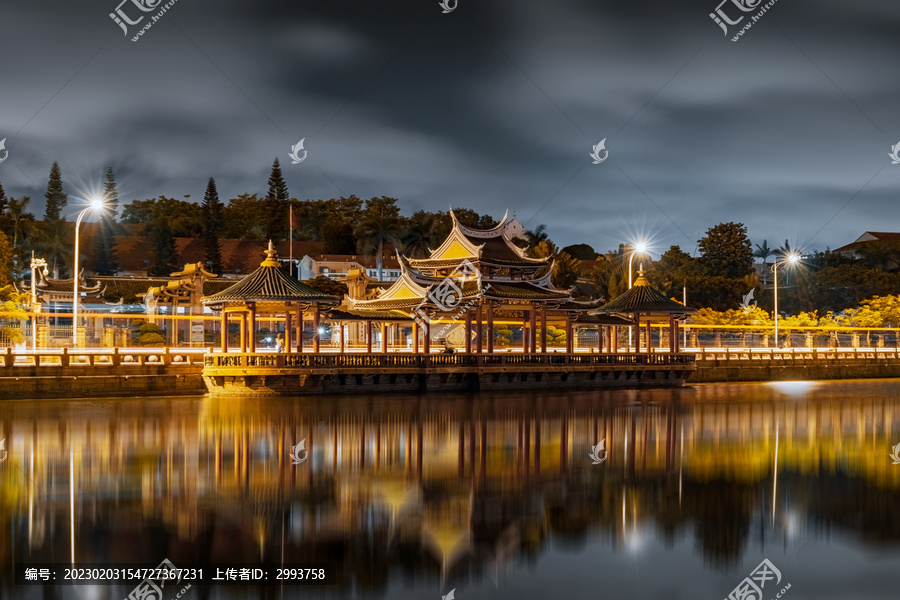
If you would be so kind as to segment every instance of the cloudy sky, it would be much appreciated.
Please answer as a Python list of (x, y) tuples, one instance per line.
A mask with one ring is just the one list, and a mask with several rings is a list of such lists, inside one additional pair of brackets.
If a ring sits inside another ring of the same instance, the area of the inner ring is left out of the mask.
[[(437, 0), (374, 2), (331, 0), (179, 0), (135, 42), (130, 40), (162, 7), (143, 13), (136, 4), (156, 6), (157, 0), (1, 0), (0, 23), (5, 57), (0, 66), (0, 136), (10, 154), (0, 165), (0, 179), (8, 194), (32, 196), (32, 211), (41, 214), (50, 163), (60, 162), (71, 205), (97, 185), (107, 164), (116, 168), (123, 201), (163, 195), (201, 199), (207, 177), (215, 176), (223, 199), (264, 190), (272, 159), (281, 159), (292, 196), (302, 198), (397, 196), (405, 213), (460, 205), (500, 217), (507, 208), (529, 227), (543, 222), (558, 244), (588, 242), (601, 252), (638, 237), (650, 238), (658, 251), (675, 243), (692, 252), (705, 229), (721, 221), (744, 221), (754, 242), (780, 243), (786, 238), (807, 250), (841, 246), (866, 230), (898, 231), (900, 165), (892, 165), (888, 153), (900, 140), (900, 5), (893, 1), (779, 0), (734, 43), (731, 39), (762, 7), (744, 13), (730, 0), (721, 9), (729, 19), (745, 18), (726, 35), (710, 17), (720, 0), (462, 0), (446, 15)], [(125, 32), (108, 16), (118, 8), (132, 21), (145, 17)], [(304, 137), (307, 160), (293, 165), (287, 153)], [(588, 153), (604, 138), (609, 158), (596, 166)]]

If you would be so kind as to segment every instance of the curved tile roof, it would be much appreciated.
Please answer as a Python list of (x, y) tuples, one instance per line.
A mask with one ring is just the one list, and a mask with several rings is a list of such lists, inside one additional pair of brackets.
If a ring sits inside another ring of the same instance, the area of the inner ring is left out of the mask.
[(668, 298), (663, 294), (650, 286), (642, 270), (631, 288), (610, 302), (589, 313), (595, 315), (633, 313), (651, 314), (687, 314), (696, 312), (696, 309), (685, 306)]
[(201, 302), (205, 305), (218, 304), (229, 302), (288, 302), (292, 301), (313, 302), (321, 302), (338, 305), (341, 299), (336, 296), (325, 294), (290, 277), (283, 272), (277, 260), (277, 254), (270, 241), (268, 248), (265, 252), (267, 257), (257, 269), (237, 283), (215, 294), (202, 298)]

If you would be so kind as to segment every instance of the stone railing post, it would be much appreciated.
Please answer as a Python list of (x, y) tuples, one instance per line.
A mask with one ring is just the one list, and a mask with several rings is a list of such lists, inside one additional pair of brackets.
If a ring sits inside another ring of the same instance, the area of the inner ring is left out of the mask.
[(62, 347), (62, 353), (60, 359), (60, 363), (62, 367), (69, 367), (69, 361), (68, 348)]
[(11, 352), (11, 348), (8, 347), (3, 350), (3, 364), (4, 368), (8, 369), (12, 368), (14, 362), (14, 358)]
[(111, 357), (111, 365), (117, 367), (121, 365), (121, 357), (119, 353), (119, 348), (113, 348), (113, 353)]

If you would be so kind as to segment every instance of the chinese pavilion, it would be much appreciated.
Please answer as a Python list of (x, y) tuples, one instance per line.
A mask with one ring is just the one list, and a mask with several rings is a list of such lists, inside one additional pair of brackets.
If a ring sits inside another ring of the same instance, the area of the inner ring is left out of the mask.
[(430, 339), (442, 337), (435, 334), (434, 327), (443, 325), (445, 332), (456, 322), (464, 322), (465, 353), (494, 352), (494, 320), (523, 325), (524, 348), (527, 353), (537, 353), (540, 338), (540, 352), (547, 352), (547, 336), (535, 335), (540, 331), (547, 331), (548, 320), (564, 323), (566, 334), (566, 352), (573, 352), (573, 322), (581, 314), (595, 306), (588, 303), (574, 301), (570, 291), (557, 289), (550, 281), (553, 266), (551, 258), (531, 258), (507, 235), (508, 214), (495, 227), (485, 230), (474, 229), (460, 223), (451, 209), (452, 230), (441, 246), (431, 252), (429, 257), (419, 259), (400, 257), (401, 275), (391, 286), (372, 297), (350, 299), (351, 308), (358, 313), (372, 312), (376, 313), (399, 312), (410, 314), (413, 319), (413, 352), (419, 352), (420, 329), (424, 353), (430, 353)]

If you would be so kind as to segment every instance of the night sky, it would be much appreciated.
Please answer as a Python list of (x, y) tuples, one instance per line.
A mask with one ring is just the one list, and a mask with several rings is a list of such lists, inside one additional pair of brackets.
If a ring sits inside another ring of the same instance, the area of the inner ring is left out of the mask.
[[(0, 165), (0, 179), (8, 195), (31, 195), (31, 210), (40, 217), (50, 163), (60, 161), (72, 214), (79, 197), (98, 187), (107, 164), (117, 171), (121, 202), (164, 195), (200, 201), (208, 177), (215, 176), (223, 201), (242, 193), (263, 193), (273, 158), (281, 160), (292, 197), (397, 196), (404, 212), (462, 206), (499, 217), (509, 208), (528, 228), (543, 222), (558, 245), (587, 242), (601, 252), (638, 237), (650, 238), (657, 253), (675, 243), (692, 253), (703, 231), (721, 221), (744, 221), (754, 242), (779, 246), (785, 238), (806, 251), (847, 244), (865, 230), (898, 231), (896, 190), (900, 171), (887, 155), (900, 140), (900, 5), (895, 1), (779, 0), (735, 43), (730, 38), (758, 11), (742, 12), (730, 1), (722, 9), (733, 18), (746, 16), (726, 37), (710, 17), (720, 0), (670, 2), (622, 0), (561, 1), (463, 0), (447, 15), (436, 0), (374, 2), (229, 0), (179, 0), (135, 43), (130, 39), (161, 7), (144, 14), (129, 0), (121, 8), (132, 19), (146, 15), (126, 36), (110, 16), (121, 0), (3, 0), (0, 9), (3, 57), (0, 67), (0, 139), (7, 137), (8, 159)], [(610, 158), (595, 166), (588, 153), (604, 137)], [(294, 166), (287, 153), (304, 137), (307, 159)]]

